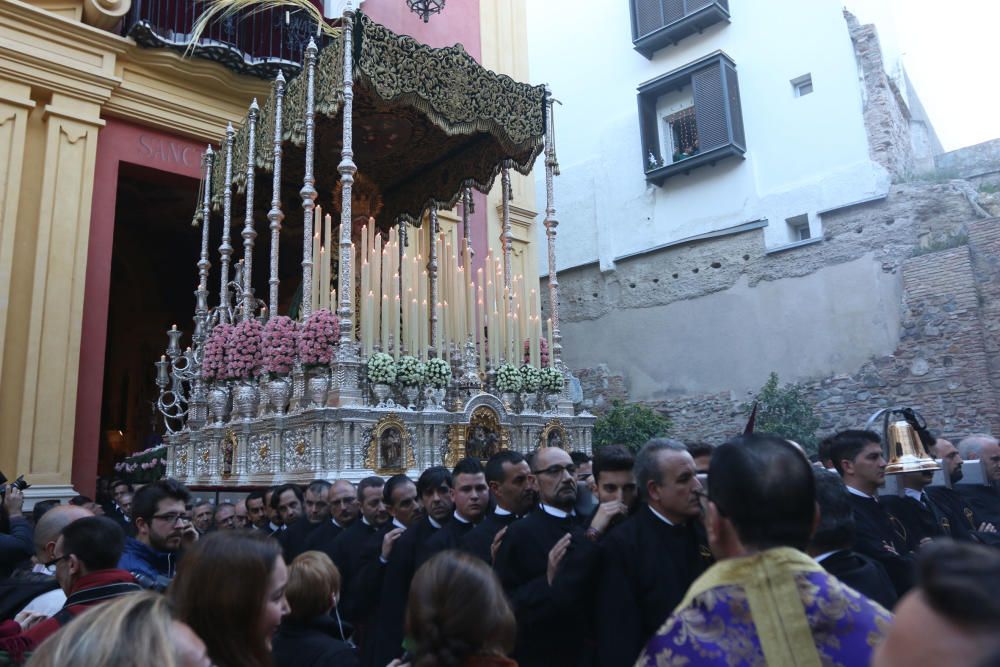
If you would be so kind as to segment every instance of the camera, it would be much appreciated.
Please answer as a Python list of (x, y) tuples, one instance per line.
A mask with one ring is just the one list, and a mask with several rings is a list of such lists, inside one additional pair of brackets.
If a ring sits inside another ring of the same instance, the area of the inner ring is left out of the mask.
[[(23, 491), (32, 485), (24, 480), (24, 476), (20, 475), (17, 479), (10, 483), (10, 485), (22, 491)], [(6, 495), (7, 485), (8, 480), (4, 474), (0, 471), (0, 496)]]

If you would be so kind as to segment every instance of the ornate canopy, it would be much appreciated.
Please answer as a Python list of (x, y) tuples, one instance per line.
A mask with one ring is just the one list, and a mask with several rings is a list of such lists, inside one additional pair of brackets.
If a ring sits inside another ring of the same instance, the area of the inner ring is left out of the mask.
[[(359, 12), (354, 25), (354, 158), (360, 176), (375, 184), (384, 204), (376, 219), (379, 227), (386, 229), (402, 218), (419, 226), (422, 214), (433, 201), (442, 209), (454, 206), (466, 186), (487, 192), (503, 165), (528, 174), (545, 141), (545, 87), (523, 84), (483, 68), (460, 45), (435, 49), (381, 26)], [(316, 121), (315, 186), (319, 194), (317, 202), (329, 211), (334, 207), (332, 196), (340, 177), (336, 167), (342, 158), (343, 36), (338, 30), (319, 54), (315, 89)], [(303, 178), (305, 77), (300, 75), (288, 82), (283, 111), (283, 198), (287, 205), (297, 201)], [(269, 205), (273, 147), (275, 98), (273, 93), (260, 112), (255, 160), (257, 166), (256, 209), (265, 212)], [(245, 122), (235, 137), (233, 165), (247, 165), (248, 133)], [(233, 180), (236, 191), (245, 191), (246, 175), (236, 168)], [(224, 165), (221, 160), (215, 164), (212, 182), (222, 184)], [(213, 194), (216, 207), (222, 203), (221, 188)]]

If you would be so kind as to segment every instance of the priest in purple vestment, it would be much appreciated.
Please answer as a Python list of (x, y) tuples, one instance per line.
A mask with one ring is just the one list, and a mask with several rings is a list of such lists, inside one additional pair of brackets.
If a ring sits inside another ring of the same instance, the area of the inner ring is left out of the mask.
[(683, 600), (648, 644), (635, 667), (694, 666), (719, 666), (804, 667), (869, 665), (873, 650), (884, 638), (892, 617), (884, 608), (843, 584), (803, 552), (818, 521), (813, 472), (802, 451), (777, 436), (754, 434), (733, 439), (714, 451), (710, 466), (705, 524), (709, 543), (718, 562), (694, 582)]

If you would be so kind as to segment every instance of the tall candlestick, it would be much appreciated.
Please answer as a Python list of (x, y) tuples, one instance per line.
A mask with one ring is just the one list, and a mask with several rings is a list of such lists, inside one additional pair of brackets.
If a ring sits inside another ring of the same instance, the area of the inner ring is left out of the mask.
[(399, 360), (401, 346), (401, 301), (398, 292), (395, 296), (391, 318), (392, 318), (392, 342), (394, 359), (397, 361)]
[(487, 326), (485, 318), (484, 301), (482, 295), (482, 289), (480, 286), (479, 291), (479, 298), (476, 304), (479, 326), (478, 330), (479, 334), (479, 366), (480, 372), (485, 372), (486, 368), (486, 353), (487, 349), (486, 326)]
[(381, 302), (381, 318), (382, 325), (380, 329), (380, 338), (381, 352), (389, 353), (389, 311), (390, 305), (389, 296), (383, 292)]

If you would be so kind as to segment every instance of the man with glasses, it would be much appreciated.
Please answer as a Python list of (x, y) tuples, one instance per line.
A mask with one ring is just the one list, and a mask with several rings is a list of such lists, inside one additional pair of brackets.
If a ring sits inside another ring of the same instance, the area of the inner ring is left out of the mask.
[(518, 624), (517, 642), (513, 657), (522, 667), (547, 667), (574, 666), (578, 664), (582, 647), (580, 632), (586, 622), (586, 606), (579, 604), (583, 594), (578, 577), (560, 577), (560, 564), (568, 552), (596, 549), (595, 545), (584, 537), (584, 524), (574, 510), (577, 497), (577, 470), (569, 453), (560, 448), (546, 447), (538, 450), (532, 459), (532, 470), (537, 482), (541, 508), (509, 526), (497, 552), (496, 571), (512, 604)]
[(612, 667), (632, 665), (646, 643), (681, 600), (689, 586), (712, 563), (704, 529), (699, 520), (701, 486), (695, 461), (683, 443), (669, 439), (653, 439), (645, 444), (635, 459), (634, 476), (643, 502), (638, 512), (608, 534), (601, 544), (601, 565), (597, 588), (596, 621), (598, 645), (598, 664)]
[[(32, 625), (18, 634), (0, 639), (0, 650), (9, 652), (16, 665), (20, 664), (24, 652), (32, 650), (74, 618), (93, 606), (140, 589), (129, 572), (115, 567), (122, 552), (125, 535), (119, 525), (109, 518), (90, 516), (73, 521), (64, 527), (55, 544), (53, 560), (44, 564), (55, 569), (55, 576), (67, 598), (62, 608), (52, 617)], [(16, 622), (8, 622), (0, 626), (0, 635), (10, 632)]]
[[(357, 498), (357, 493), (353, 484), (346, 480), (339, 480), (328, 487), (326, 499), (325, 515), (320, 519), (315, 529), (308, 534), (302, 545), (301, 551), (310, 550), (319, 550), (331, 555), (334, 541), (354, 522), (359, 512), (359, 504)], [(306, 518), (311, 522), (318, 516), (314, 508)], [(307, 492), (307, 506), (309, 496)]]
[(216, 530), (232, 530), (236, 528), (236, 508), (234, 504), (227, 502), (222, 502), (215, 508), (214, 525)]
[(190, 501), (190, 493), (182, 484), (172, 479), (165, 479), (148, 484), (135, 493), (133, 500), (133, 514), (137, 537), (128, 537), (118, 567), (132, 573), (142, 587), (163, 591), (174, 576), (177, 556), (183, 545), (197, 539), (198, 535), (186, 513), (186, 503)]

